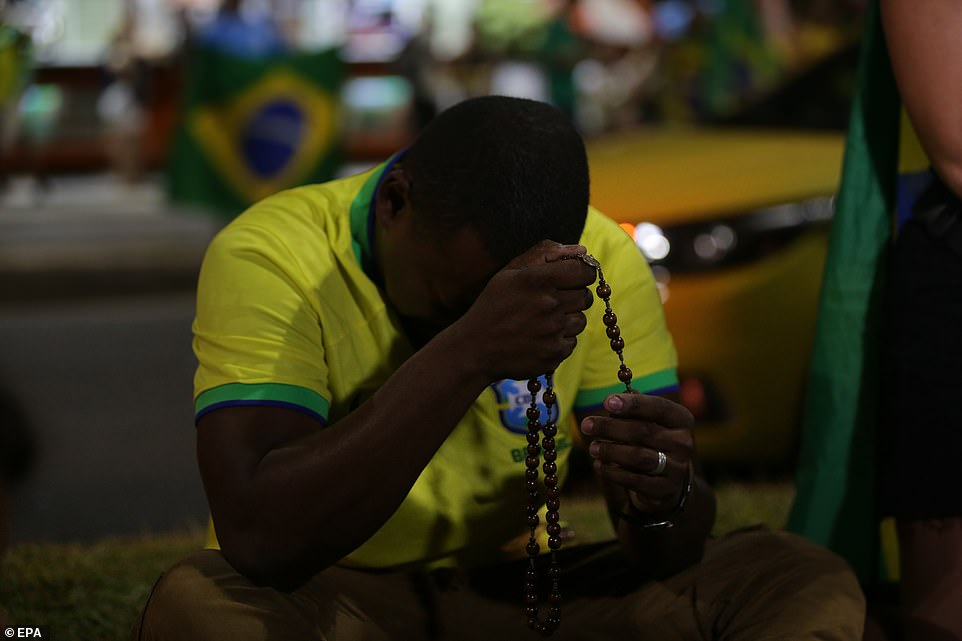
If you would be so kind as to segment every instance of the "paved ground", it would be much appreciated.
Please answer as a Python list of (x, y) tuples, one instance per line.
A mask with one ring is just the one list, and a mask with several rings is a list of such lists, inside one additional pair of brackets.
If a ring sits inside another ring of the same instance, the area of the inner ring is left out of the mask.
[(40, 441), (41, 455), (32, 477), (18, 497), (14, 532), (19, 539), (86, 540), (108, 535), (172, 529), (205, 520), (206, 508), (194, 461), (191, 390), (194, 361), (190, 348), (190, 323), (193, 316), (193, 285), (204, 249), (218, 224), (166, 206), (158, 182), (131, 189), (105, 176), (55, 179), (51, 192), (39, 199), (26, 181), (17, 181), (0, 200), (0, 387), (22, 405)]

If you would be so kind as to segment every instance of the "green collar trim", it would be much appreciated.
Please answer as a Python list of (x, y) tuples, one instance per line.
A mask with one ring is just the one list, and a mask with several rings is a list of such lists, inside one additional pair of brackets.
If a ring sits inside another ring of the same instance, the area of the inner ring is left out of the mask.
[(375, 222), (374, 203), (374, 198), (383, 179), (397, 160), (403, 155), (404, 150), (395, 154), (372, 170), (362, 186), (359, 192), (352, 202), (350, 209), (350, 228), (353, 248), (356, 260), (366, 274), (375, 282), (379, 281), (374, 253)]

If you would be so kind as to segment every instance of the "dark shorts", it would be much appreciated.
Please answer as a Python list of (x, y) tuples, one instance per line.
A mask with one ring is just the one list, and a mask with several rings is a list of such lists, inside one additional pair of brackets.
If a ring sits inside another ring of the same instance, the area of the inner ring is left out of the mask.
[(883, 514), (906, 519), (942, 518), (962, 515), (962, 483), (959, 478), (962, 467), (962, 255), (931, 235), (920, 221), (911, 218), (902, 229), (893, 252), (884, 299), (885, 325), (883, 333), (881, 405), (878, 470), (880, 508)]

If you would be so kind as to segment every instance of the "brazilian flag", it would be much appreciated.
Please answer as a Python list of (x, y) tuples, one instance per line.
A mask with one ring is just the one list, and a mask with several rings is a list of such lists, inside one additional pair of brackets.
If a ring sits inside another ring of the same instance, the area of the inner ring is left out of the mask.
[(205, 208), (224, 215), (234, 216), (251, 204), (271, 194), (296, 185), (327, 180), (333, 177), (340, 163), (338, 148), (338, 94), (343, 74), (343, 65), (334, 50), (276, 55), (262, 59), (248, 59), (201, 46), (191, 50), (183, 113), (170, 158), (169, 187), (172, 200)]
[(880, 361), (882, 296), (888, 254), (896, 216), (903, 220), (919, 192), (920, 178), (927, 176), (929, 163), (902, 108), (886, 46), (877, 2), (872, 3), (867, 18), (846, 145), (842, 176), (821, 291), (815, 341), (803, 413), (802, 446), (797, 473), (797, 494), (789, 518), (788, 527), (845, 557), (865, 586), (897, 578), (898, 572), (894, 523), (890, 519), (880, 525), (876, 497), (876, 464), (876, 430), (879, 420)]

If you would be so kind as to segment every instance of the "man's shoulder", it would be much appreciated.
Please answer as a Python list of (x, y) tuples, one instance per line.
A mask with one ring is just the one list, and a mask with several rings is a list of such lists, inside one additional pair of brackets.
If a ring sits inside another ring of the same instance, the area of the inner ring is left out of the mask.
[(313, 256), (318, 257), (333, 251), (350, 250), (350, 211), (352, 203), (364, 182), (366, 173), (347, 178), (296, 187), (269, 196), (251, 206), (219, 232), (208, 251), (208, 256), (236, 256), (240, 253), (251, 252), (282, 262), (287, 258)]
[(627, 253), (633, 257), (638, 251), (633, 240), (616, 221), (593, 207), (589, 206), (585, 224), (580, 243), (587, 248), (588, 252), (596, 256), (599, 260), (621, 258)]

